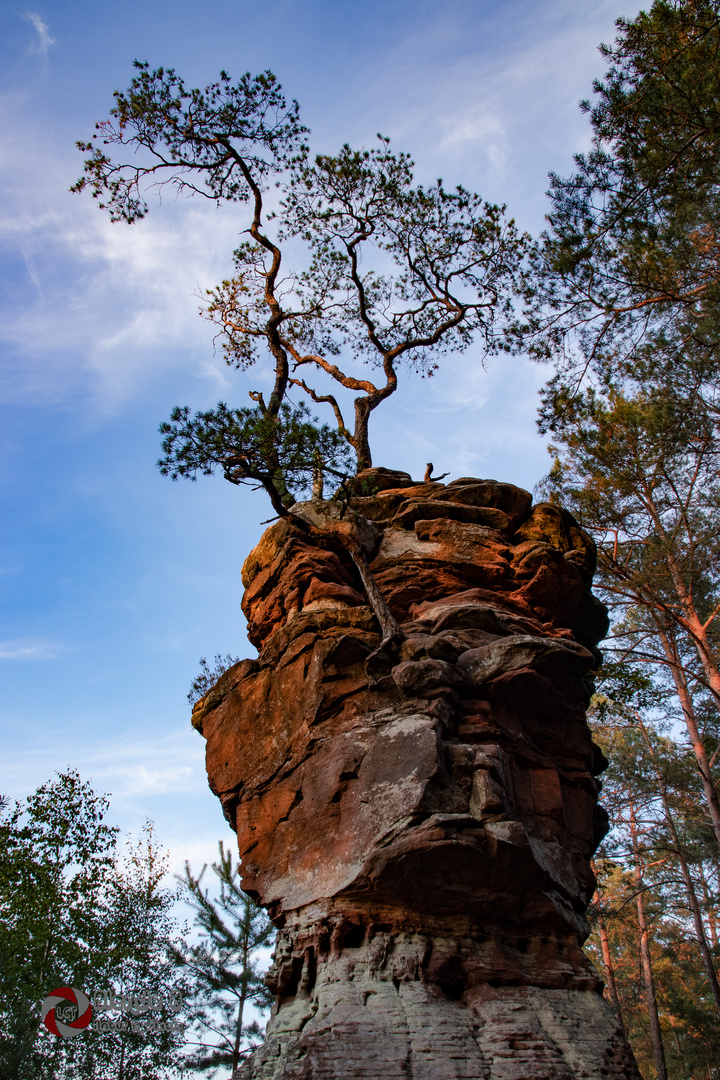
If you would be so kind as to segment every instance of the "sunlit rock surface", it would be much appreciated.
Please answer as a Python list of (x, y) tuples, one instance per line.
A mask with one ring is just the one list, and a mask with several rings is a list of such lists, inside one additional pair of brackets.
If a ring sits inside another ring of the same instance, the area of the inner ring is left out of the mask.
[[(238, 838), (245, 887), (267, 907), (280, 932), (268, 981), (278, 996), (264, 1046), (238, 1072), (243, 1080), (395, 1079), (416, 1080), (555, 1080), (639, 1076), (593, 968), (580, 949), (587, 933), (585, 913), (594, 888), (589, 859), (607, 828), (595, 778), (605, 764), (584, 721), (598, 645), (608, 628), (605, 610), (589, 591), (595, 564), (595, 544), (568, 514), (511, 485), (467, 478), (449, 483), (413, 483), (406, 474), (370, 469), (350, 507), (316, 502), (295, 507), (314, 532), (285, 519), (270, 527), (243, 566), (244, 610), (258, 659), (236, 663), (196, 707), (192, 721), (206, 739), (208, 777)], [(337, 534), (352, 530), (406, 639), (392, 656), (376, 652), (381, 639), (356, 568)]]

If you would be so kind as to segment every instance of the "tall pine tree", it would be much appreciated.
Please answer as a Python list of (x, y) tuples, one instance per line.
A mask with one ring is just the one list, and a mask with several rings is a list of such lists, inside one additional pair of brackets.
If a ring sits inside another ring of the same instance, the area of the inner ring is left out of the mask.
[(263, 910), (240, 887), (239, 865), (220, 840), (218, 861), (211, 866), (219, 892), (213, 896), (203, 882), (207, 865), (195, 876), (187, 862), (183, 876), (179, 878), (185, 896), (195, 913), (195, 924), (201, 938), (194, 944), (182, 943), (172, 948), (172, 956), (192, 988), (188, 1005), (191, 1022), (191, 1051), (186, 1061), (192, 1069), (203, 1070), (225, 1065), (235, 1071), (245, 1055), (258, 1045), (261, 1034), (258, 1015), (270, 1006), (273, 997), (265, 986), (260, 970), (258, 954), (270, 946), (274, 933), (274, 928)]

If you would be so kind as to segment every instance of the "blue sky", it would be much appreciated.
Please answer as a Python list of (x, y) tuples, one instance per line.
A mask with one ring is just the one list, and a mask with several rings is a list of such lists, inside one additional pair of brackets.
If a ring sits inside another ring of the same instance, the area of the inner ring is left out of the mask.
[[(521, 227), (536, 233), (542, 227), (548, 171), (570, 172), (573, 154), (589, 145), (588, 124), (576, 105), (604, 69), (596, 45), (611, 39), (617, 15), (635, 16), (640, 5), (570, 0), (421, 0), (217, 2), (210, 7), (186, 0), (129, 0), (121, 6), (100, 0), (21, 6), (10, 2), (0, 12), (0, 181), (4, 195), (0, 215), (0, 502), (0, 675), (3, 684), (0, 790), (18, 798), (70, 763), (112, 797), (113, 817), (126, 830), (150, 815), (177, 868), (187, 856), (195, 865), (209, 858), (228, 829), (204, 778), (203, 742), (190, 727), (186, 693), (201, 654), (252, 654), (242, 632), (240, 568), (271, 510), (261, 497), (216, 479), (171, 485), (153, 467), (159, 451), (158, 425), (176, 403), (208, 408), (220, 399), (243, 405), (251, 380), (228, 370), (213, 352), (211, 327), (197, 316), (197, 293), (228, 274), (242, 211), (171, 198), (135, 226), (110, 225), (90, 199), (67, 193), (82, 167), (74, 144), (107, 115), (113, 90), (128, 86), (133, 58), (175, 67), (191, 86), (211, 82), (222, 67), (235, 76), (271, 68), (301, 107), (315, 150), (333, 152), (344, 142), (369, 145), (379, 130), (414, 156), (419, 180), (459, 183), (507, 205)], [(544, 372), (521, 358), (494, 360), (485, 372), (474, 350), (450, 361), (432, 381), (404, 380), (371, 429), (376, 463), (406, 469), (419, 479), (428, 460), (449, 474), (493, 477), (533, 488), (548, 466), (533, 417)]]

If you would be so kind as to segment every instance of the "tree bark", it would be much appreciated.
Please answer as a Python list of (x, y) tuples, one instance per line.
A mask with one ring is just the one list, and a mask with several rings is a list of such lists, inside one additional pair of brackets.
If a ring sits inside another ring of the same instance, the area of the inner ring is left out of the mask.
[(370, 449), (368, 430), (371, 407), (369, 396), (363, 396), (355, 399), (354, 403), (355, 417), (355, 425), (353, 439), (353, 446), (356, 452), (357, 466), (357, 473), (372, 466), (372, 457)]
[(244, 985), (239, 999), (235, 1038), (233, 1049), (233, 1065), (232, 1063), (233, 1076), (239, 1065), (240, 1057), (240, 1045), (242, 1037), (245, 999), (246, 990)]
[(718, 948), (718, 938), (717, 925), (714, 908), (711, 899), (707, 881), (702, 863), (699, 866), (700, 877), (703, 891), (703, 898), (706, 906), (709, 931), (712, 944), (714, 948)]
[(238, 1001), (238, 1009), (233, 1050), (233, 1076), (239, 1065), (240, 1055), (240, 1044), (242, 1039), (243, 1029), (244, 1009), (246, 1000), (250, 961), (250, 946), (249, 941), (251, 917), (249, 909), (246, 904), (243, 932), (241, 990)]
[(622, 1010), (616, 983), (606, 924), (604, 917), (601, 913), (598, 917), (598, 925), (602, 951), (606, 983), (611, 1004), (616, 1016), (623, 1035), (627, 1037)]
[(350, 530), (328, 528), (324, 529), (312, 525), (296, 514), (290, 513), (286, 515), (292, 518), (304, 532), (318, 541), (322, 545), (330, 538), (343, 547), (353, 561), (360, 577), (369, 603), (380, 626), (382, 638), (378, 651), (402, 641), (405, 636), (399, 624), (392, 614), (379, 588), (360, 543)]
[(659, 1019), (649, 942), (649, 934), (644, 899), (644, 885), (640, 860), (640, 855), (634, 804), (631, 799), (630, 804), (630, 828), (634, 860), (634, 874), (636, 886), (636, 904), (640, 934), (640, 960), (650, 1026), (652, 1046), (658, 1080), (668, 1080), (668, 1076)]
[(720, 988), (706, 936), (699, 902), (686, 857), (678, 835), (668, 798), (666, 781), (658, 766), (653, 749), (644, 724), (638, 719), (639, 726), (652, 761), (665, 816), (680, 866), (693, 919), (697, 940), (710, 986), (716, 1009), (720, 1016)]
[(720, 849), (720, 805), (714, 783), (709, 759), (697, 723), (692, 698), (685, 671), (680, 659), (673, 633), (662, 626), (656, 621), (659, 637), (670, 669), (693, 750), (696, 758), (713, 831)]
[[(709, 688), (720, 708), (720, 666), (707, 627), (713, 620), (714, 614), (704, 623), (699, 615), (692, 588), (686, 582), (682, 566), (678, 563), (670, 537), (665, 527), (662, 513), (656, 504), (652, 484), (645, 483), (643, 492), (645, 507), (658, 534), (667, 545), (665, 560), (673, 587), (679, 610), (673, 613), (673, 619), (676, 625), (681, 627), (690, 638), (703, 668)], [(687, 516), (687, 507), (681, 506), (681, 515), (686, 527), (687, 541), (692, 551), (695, 541)], [(660, 610), (667, 611), (667, 604), (661, 600), (658, 604), (656, 593), (654, 612)]]
[(382, 638), (379, 650), (403, 640), (404, 635), (380, 591), (366, 557), (359, 543), (345, 542), (345, 546), (357, 568), (367, 595), (374, 613), (380, 625), (382, 633)]

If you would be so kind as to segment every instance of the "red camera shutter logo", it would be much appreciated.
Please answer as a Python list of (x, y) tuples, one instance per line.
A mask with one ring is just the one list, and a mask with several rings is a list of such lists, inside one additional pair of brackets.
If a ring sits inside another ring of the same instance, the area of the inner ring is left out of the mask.
[(68, 1037), (73, 1037), (77, 1035), (90, 1024), (92, 1017), (92, 1007), (89, 999), (83, 992), (73, 987), (61, 987), (52, 991), (44, 1000), (41, 1009), (41, 1019), (50, 1032), (57, 1036)]

